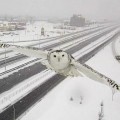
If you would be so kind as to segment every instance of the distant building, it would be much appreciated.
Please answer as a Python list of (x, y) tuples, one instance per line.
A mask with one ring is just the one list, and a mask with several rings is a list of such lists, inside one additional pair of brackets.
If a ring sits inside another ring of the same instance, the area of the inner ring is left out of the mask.
[(70, 26), (75, 26), (80, 27), (85, 26), (85, 18), (84, 18), (80, 15), (73, 15), (70, 20)]
[(0, 32), (9, 31), (20, 30), (24, 30), (26, 25), (26, 23), (20, 22), (13, 22), (3, 21), (5, 22), (0, 22)]
[(41, 29), (41, 37), (43, 35), (44, 37), (45, 34), (43, 26)]
[(8, 22), (1, 22), (0, 25), (0, 31), (2, 32), (3, 31), (7, 31), (11, 29), (12, 29), (12, 25), (11, 27)]
[(64, 26), (65, 25), (69, 26), (70, 25), (70, 21), (69, 20), (65, 20), (64, 22)]

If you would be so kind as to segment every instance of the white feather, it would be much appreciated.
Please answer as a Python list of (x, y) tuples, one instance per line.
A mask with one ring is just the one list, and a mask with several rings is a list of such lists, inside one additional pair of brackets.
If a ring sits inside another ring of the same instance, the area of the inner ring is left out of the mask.
[(93, 69), (89, 66), (85, 64), (82, 64), (76, 61), (72, 61), (72, 63), (75, 67), (76, 68), (85, 75), (91, 79), (101, 83), (105, 84), (109, 86), (113, 89), (118, 90), (120, 91), (120, 85), (116, 83), (116, 82), (102, 74)]
[(25, 47), (14, 45), (4, 44), (0, 43), (0, 47), (3, 48), (7, 48), (7, 49), (15, 51), (30, 57), (42, 58), (47, 59), (47, 57), (48, 51), (39, 50), (36, 48), (29, 47)]

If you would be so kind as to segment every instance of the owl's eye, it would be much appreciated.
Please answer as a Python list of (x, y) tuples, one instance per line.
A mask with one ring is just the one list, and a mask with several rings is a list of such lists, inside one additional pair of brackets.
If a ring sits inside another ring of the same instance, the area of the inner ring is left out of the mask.
[(64, 57), (64, 55), (61, 56)]
[(56, 55), (53, 56), (56, 57)]

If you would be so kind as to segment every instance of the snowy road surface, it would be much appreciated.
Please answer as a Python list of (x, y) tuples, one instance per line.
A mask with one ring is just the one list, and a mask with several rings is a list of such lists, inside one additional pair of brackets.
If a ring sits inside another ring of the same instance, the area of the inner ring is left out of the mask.
[[(82, 41), (88, 40), (91, 38), (93, 38), (93, 36), (96, 36), (101, 33), (107, 30), (109, 28), (106, 29), (99, 32), (95, 31), (97, 32), (90, 34), (91, 32), (87, 35), (82, 37), (81, 32), (80, 35), (81, 38), (77, 39), (74, 39), (75, 37), (77, 36), (73, 36), (74, 38), (73, 37), (70, 41), (67, 37), (67, 40), (62, 41), (64, 42), (60, 42), (61, 41), (62, 40), (58, 40), (59, 44), (54, 44), (54, 42), (50, 41), (52, 42), (48, 45), (44, 44), (46, 45), (40, 44), (43, 46), (42, 49), (49, 49), (54, 47), (54, 49), (58, 49), (66, 46), (67, 50), (69, 46), (71, 48), (73, 45), (74, 47), (76, 43), (76, 45), (80, 42), (84, 42)], [(5, 72), (9, 71), (10, 71), (11, 68), (14, 67), (13, 63), (16, 64), (20, 65), (19, 64), (21, 60), (21, 62), (24, 61), (25, 58), (29, 58), (23, 55), (16, 56), (16, 54), (13, 58), (11, 55), (11, 57), (5, 60), (0, 61), (1, 69), (0, 68), (1, 74), (0, 75), (3, 75), (4, 72), (5, 74), (4, 69), (5, 71), (4, 67), (6, 64), (6, 68), (8, 70)], [(73, 42), (73, 39), (75, 40)], [(89, 36), (89, 39), (88, 38)]]
[[(7, 90), (8, 90), (17, 84), (23, 81), (27, 78), (29, 78), (29, 77), (34, 75), (42, 71), (44, 67), (44, 69), (45, 69), (44, 65), (42, 68), (42, 66), (39, 62), (37, 63), (32, 65), (24, 68), (20, 70), (19, 71), (14, 73), (9, 76), (11, 77), (7, 76), (5, 77), (0, 80), (1, 84), (0, 85), (0, 91), (1, 93)], [(72, 54), (80, 49), (84, 48), (86, 46), (92, 42), (96, 41), (96, 40), (107, 33), (109, 33), (111, 30), (108, 31), (103, 33), (99, 35), (89, 39), (89, 40), (83, 42), (78, 44), (75, 46), (67, 50), (66, 51), (71, 54)]]
[[(64, 78), (64, 77), (59, 78), (60, 76), (59, 75), (58, 76), (56, 76), (53, 78), (51, 79), (51, 81), (53, 81), (53, 83), (52, 86), (54, 86), (55, 84), (57, 84), (57, 83), (55, 83), (55, 81), (54, 81), (56, 77), (57, 77), (58, 81), (57, 81), (58, 83), (63, 80), (61, 78)], [(80, 46), (78, 47), (75, 46), (75, 47), (73, 47), (74, 48), (74, 50), (72, 50), (70, 48), (71, 52), (73, 52), (74, 53), (75, 51), (78, 51), (78, 48), (80, 49)], [(43, 86), (45, 87), (44, 89), (46, 90), (46, 86), (48, 88), (51, 89), (50, 85), (49, 84), (51, 84), (52, 82), (48, 84), (43, 84)], [(40, 95), (43, 95), (49, 91), (43, 91), (43, 94)], [(90, 42), (86, 42), (86, 45), (83, 46), (85, 46), (91, 43)], [(41, 89), (40, 87), (34, 91), (37, 91)], [(92, 52), (89, 55), (90, 58), (92, 56)], [(99, 38), (98, 36), (93, 39), (98, 39)], [(19, 115), (16, 113), (16, 117), (18, 117)], [(23, 105), (23, 101), (21, 101), (21, 102), (19, 101)], [(11, 109), (12, 110), (13, 108), (10, 107), (9, 111)], [(84, 63), (86, 61), (84, 57)], [(28, 108), (24, 108), (24, 110)], [(26, 97), (29, 96), (28, 94)], [(31, 102), (33, 102), (29, 99)], [(16, 107), (17, 107), (17, 104), (16, 104)], [(91, 41), (92, 43), (93, 41)], [(23, 71), (24, 73), (25, 71)], [(39, 94), (38, 92), (37, 94)], [(31, 93), (30, 96), (31, 96)], [(10, 120), (10, 117), (9, 120)], [(37, 65), (38, 66), (38, 64)], [(27, 77), (25, 76), (25, 77)], [(47, 89), (47, 90), (49, 90)], [(38, 97), (39, 98), (39, 96)], [(25, 98), (25, 99), (27, 99)], [(20, 108), (21, 109), (21, 107)], [(19, 112), (19, 110), (18, 111)], [(11, 116), (11, 117), (13, 117)], [(110, 31), (109, 31), (110, 32)], [(102, 36), (102, 35), (101, 36)], [(98, 37), (98, 38), (97, 37)], [(94, 40), (95, 41), (95, 40)], [(109, 41), (110, 42), (110, 41)], [(83, 42), (84, 43), (84, 42)], [(102, 46), (101, 46), (102, 47)], [(96, 51), (96, 50), (95, 50)], [(69, 51), (70, 52), (70, 51)], [(43, 67), (44, 68), (44, 67)], [(31, 69), (30, 69), (31, 70)], [(34, 69), (35, 70), (35, 69)], [(22, 72), (22, 71), (21, 72)], [(29, 73), (28, 73), (29, 74)], [(23, 77), (23, 76), (22, 76)], [(49, 80), (50, 81), (50, 80)], [(50, 87), (50, 88), (49, 87)], [(43, 89), (42, 89), (43, 90)], [(36, 92), (35, 93), (36, 93)], [(35, 101), (34, 101), (35, 102)], [(20, 104), (19, 104), (20, 105)], [(27, 105), (27, 104), (26, 104)], [(18, 116), (17, 115), (18, 115)], [(6, 120), (7, 120), (7, 119)]]
[[(42, 41), (40, 41), (40, 46), (38, 42), (37, 45), (41, 48), (42, 46), (42, 49), (46, 49), (48, 46), (48, 50), (49, 49), (57, 45), (58, 47), (61, 43), (62, 44), (69, 41), (73, 36), (75, 40), (75, 36), (77, 38), (82, 37), (86, 35), (88, 35), (94, 32), (96, 32), (103, 29), (103, 28), (107, 28), (105, 27), (99, 27), (101, 28), (96, 28), (92, 30), (88, 30), (87, 32), (87, 30), (82, 32), (76, 32), (73, 34), (69, 36), (64, 37), (60, 36), (62, 37), (59, 37), (59, 39), (51, 39), (44, 42)], [(10, 65), (12, 61), (12, 64), (14, 60), (15, 61), (21, 60), (26, 58), (27, 57), (23, 55), (20, 55), (16, 56), (12, 57), (14, 58), (10, 57), (12, 58), (7, 58), (5, 62), (5, 60), (1, 60), (0, 63), (1, 66), (5, 66), (6, 64), (6, 67), (9, 63)], [(54, 44), (52, 43), (55, 42)], [(35, 44), (34, 47), (36, 44), (35, 42)]]

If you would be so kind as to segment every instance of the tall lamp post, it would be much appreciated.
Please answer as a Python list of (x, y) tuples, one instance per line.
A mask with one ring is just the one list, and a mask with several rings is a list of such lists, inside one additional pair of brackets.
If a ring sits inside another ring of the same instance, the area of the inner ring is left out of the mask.
[(6, 70), (6, 46), (5, 48), (5, 72)]

